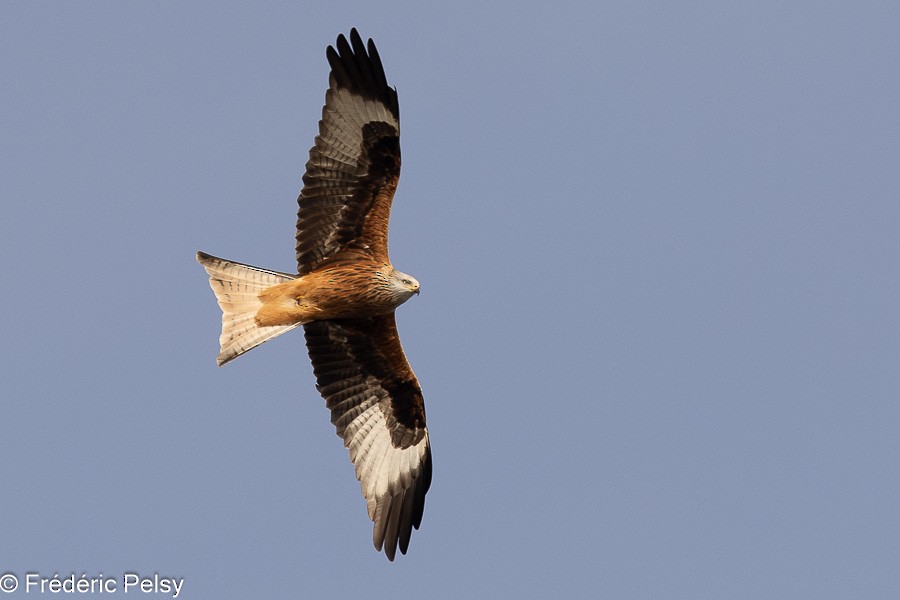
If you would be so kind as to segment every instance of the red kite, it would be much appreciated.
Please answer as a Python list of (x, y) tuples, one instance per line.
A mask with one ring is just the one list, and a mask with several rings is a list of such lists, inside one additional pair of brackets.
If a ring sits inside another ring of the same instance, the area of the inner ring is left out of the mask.
[(223, 311), (219, 366), (269, 340), (302, 324), (319, 391), (331, 411), (332, 422), (350, 453), (374, 527), (374, 546), (393, 561), (397, 546), (406, 554), (412, 529), (420, 526), (433, 469), (421, 387), (402, 350), (394, 318), (395, 309), (419, 291), (419, 282), (391, 266), (387, 244), (389, 213), (400, 174), (399, 110), (396, 90), (389, 86), (373, 40), (366, 45), (354, 28), (349, 41), (341, 34), (326, 53), (331, 70), (319, 131), (307, 162), (299, 204), (296, 241), (297, 276), (228, 261), (198, 251), (197, 259), (209, 274), (210, 284)]

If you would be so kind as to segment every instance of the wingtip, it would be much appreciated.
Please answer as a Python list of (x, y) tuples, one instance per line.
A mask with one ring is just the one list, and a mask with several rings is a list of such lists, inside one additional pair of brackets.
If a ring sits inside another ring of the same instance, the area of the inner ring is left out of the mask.
[(383, 551), (385, 555), (390, 562), (394, 562), (396, 557), (396, 545), (388, 542), (388, 540), (384, 540), (383, 546), (379, 546), (378, 544), (374, 545), (379, 552)]

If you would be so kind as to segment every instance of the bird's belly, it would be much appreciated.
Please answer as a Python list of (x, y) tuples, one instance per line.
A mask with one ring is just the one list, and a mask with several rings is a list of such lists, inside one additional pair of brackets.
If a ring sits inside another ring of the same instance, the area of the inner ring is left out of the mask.
[(314, 271), (302, 277), (269, 288), (259, 294), (264, 306), (257, 312), (256, 320), (259, 325), (279, 325), (340, 318), (361, 318), (389, 313), (397, 307), (396, 299), (388, 292), (387, 284), (378, 269), (347, 268), (333, 269)]

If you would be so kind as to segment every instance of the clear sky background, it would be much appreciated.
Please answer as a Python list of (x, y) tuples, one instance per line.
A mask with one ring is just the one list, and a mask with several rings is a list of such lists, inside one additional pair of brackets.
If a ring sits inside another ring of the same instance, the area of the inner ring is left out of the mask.
[[(0, 303), (0, 479), (0, 572), (120, 576), (127, 571), (184, 578), (183, 599), (294, 598), (900, 598), (900, 202), (900, 9), (893, 2), (628, 2), (614, 3), (221, 3), (5, 2), (0, 5)], [(392, 262), (421, 281), (424, 291), (397, 312), (404, 347), (424, 388), (434, 453), (434, 478), (421, 530), (414, 532), (409, 554), (391, 564), (371, 546), (371, 527), (353, 470), (317, 391), (300, 332), (288, 334), (219, 369), (215, 363), (220, 316), (195, 250), (283, 271), (293, 271), (296, 198), (328, 84), (325, 47), (353, 26), (375, 40), (401, 105), (403, 173), (391, 223)]]

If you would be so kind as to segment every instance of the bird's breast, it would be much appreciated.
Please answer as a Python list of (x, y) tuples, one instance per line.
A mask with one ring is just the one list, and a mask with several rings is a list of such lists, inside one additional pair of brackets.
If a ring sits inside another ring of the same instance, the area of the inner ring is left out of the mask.
[(356, 265), (326, 268), (314, 271), (297, 280), (298, 299), (304, 299), (321, 311), (320, 319), (341, 318), (359, 318), (389, 313), (405, 300), (398, 298), (384, 267), (380, 265)]

